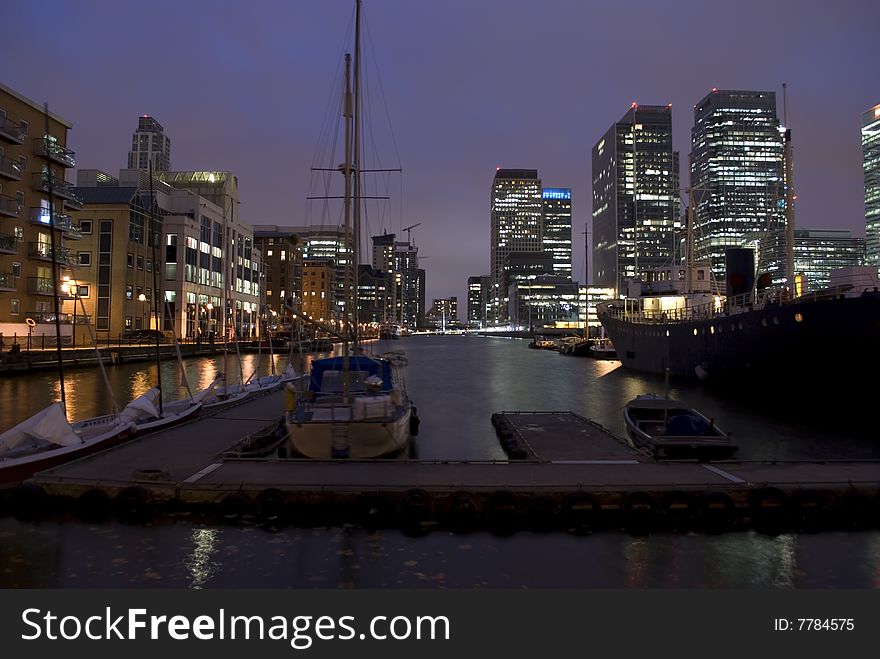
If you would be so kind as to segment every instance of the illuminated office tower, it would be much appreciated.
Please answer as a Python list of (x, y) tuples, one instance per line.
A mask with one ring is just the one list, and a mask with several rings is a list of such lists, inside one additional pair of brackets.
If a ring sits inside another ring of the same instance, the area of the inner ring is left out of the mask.
[(572, 227), (571, 190), (567, 188), (543, 188), (542, 195), (544, 230), (543, 237), (543, 250), (553, 255), (553, 272), (556, 276), (572, 278)]
[(766, 91), (728, 91), (714, 90), (695, 106), (690, 167), (695, 206), (695, 256), (698, 261), (710, 260), (714, 276), (723, 289), (726, 249), (745, 246), (757, 236), (785, 228), (783, 135), (777, 115), (775, 93)]
[[(815, 291), (831, 286), (831, 271), (842, 268), (853, 268), (863, 265), (865, 250), (865, 239), (852, 236), (849, 230), (827, 230), (795, 229), (794, 252), (794, 272), (807, 278), (803, 292)], [(785, 231), (781, 230), (763, 237), (760, 243), (761, 259), (766, 264), (768, 272), (784, 272), (786, 268), (786, 244)]]
[(880, 266), (880, 103), (866, 112), (862, 116), (861, 141), (862, 139), (865, 194), (866, 246), (866, 265)]
[(128, 156), (128, 168), (148, 170), (151, 162), (153, 171), (158, 172), (170, 170), (170, 138), (165, 135), (163, 127), (152, 117), (145, 115), (138, 118), (138, 127), (132, 137), (132, 148)]
[(593, 235), (593, 285), (623, 291), (625, 279), (646, 279), (646, 272), (654, 268), (671, 265), (676, 254), (676, 239), (680, 224), (679, 155), (672, 147), (672, 109), (670, 105), (658, 106), (633, 104), (624, 116), (613, 124), (592, 149), (593, 209), (592, 219)]
[(539, 252), (542, 248), (542, 187), (537, 170), (521, 169), (500, 169), (496, 170), (492, 187), (491, 212), (490, 273), (492, 282), (490, 324), (498, 325), (507, 322), (507, 294), (504, 284), (504, 266), (506, 257), (513, 252)]

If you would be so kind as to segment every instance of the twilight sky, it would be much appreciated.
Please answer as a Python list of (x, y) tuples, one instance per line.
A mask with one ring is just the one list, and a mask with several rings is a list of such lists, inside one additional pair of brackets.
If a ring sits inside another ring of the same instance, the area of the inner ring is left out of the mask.
[[(573, 188), (574, 273), (583, 281), (584, 263), (583, 234), (591, 213), (590, 149), (632, 102), (673, 105), (673, 125), (685, 184), (694, 104), (713, 88), (776, 91), (782, 116), (781, 84), (787, 82), (789, 122), (794, 132), (798, 227), (844, 228), (864, 237), (863, 187), (859, 133), (861, 113), (880, 101), (879, 3), (874, 0), (599, 1), (555, 0), (365, 0), (367, 89), (375, 141), (381, 155), (368, 165), (404, 168), (387, 188), (392, 197), (383, 216), (371, 209), (366, 228), (374, 233), (422, 222), (411, 234), (426, 260), (428, 298), (458, 294), (464, 316), (467, 276), (488, 273), (490, 186), (496, 167), (537, 168), (545, 186)], [(154, 115), (172, 139), (172, 169), (232, 170), (239, 178), (241, 219), (254, 224), (321, 223), (321, 208), (310, 207), (305, 197), (322, 193), (309, 182), (330, 100), (336, 98), (341, 63), (352, 18), (353, 0), (222, 1), (216, 0), (78, 0), (6, 0), (3, 15), (16, 21), (0, 43), (0, 80), (73, 123), (68, 145), (76, 151), (78, 167), (116, 172), (125, 165), (138, 115)], [(324, 156), (319, 166), (342, 161)]]

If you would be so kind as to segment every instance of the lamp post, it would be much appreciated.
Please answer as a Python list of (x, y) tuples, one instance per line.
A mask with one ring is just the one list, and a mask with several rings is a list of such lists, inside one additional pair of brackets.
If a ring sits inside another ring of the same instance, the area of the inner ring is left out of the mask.
[(142, 321), (141, 326), (141, 330), (145, 329), (144, 328), (145, 316), (145, 306), (146, 296), (143, 292), (138, 295), (138, 299), (142, 304), (142, 310), (141, 317)]
[(72, 341), (73, 347), (76, 347), (76, 296), (77, 288), (75, 284), (71, 284), (69, 276), (66, 275), (62, 277), (62, 283), (60, 289), (67, 297), (72, 294), (74, 305), (73, 313), (72, 336)]

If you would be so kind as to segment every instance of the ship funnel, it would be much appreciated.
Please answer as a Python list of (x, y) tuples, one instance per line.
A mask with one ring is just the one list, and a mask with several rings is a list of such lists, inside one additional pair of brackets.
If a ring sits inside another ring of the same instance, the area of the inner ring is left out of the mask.
[(730, 297), (751, 293), (754, 287), (755, 273), (755, 267), (754, 250), (750, 248), (730, 248), (725, 251), (726, 273), (726, 295)]

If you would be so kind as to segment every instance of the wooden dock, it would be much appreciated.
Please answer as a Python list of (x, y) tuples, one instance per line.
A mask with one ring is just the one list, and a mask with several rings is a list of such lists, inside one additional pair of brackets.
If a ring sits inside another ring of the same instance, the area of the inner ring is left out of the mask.
[(93, 520), (113, 513), (127, 521), (143, 521), (163, 511), (202, 510), (226, 520), (258, 520), (273, 524), (326, 524), (351, 522), (374, 526), (399, 526), (419, 533), (439, 525), (458, 532), (483, 528), (506, 532), (522, 528), (591, 530), (600, 528), (717, 530), (751, 527), (767, 530), (875, 527), (880, 521), (880, 461), (785, 462), (657, 462), (592, 421), (568, 412), (504, 412), (493, 416), (494, 423), (510, 430), (527, 453), (526, 459), (506, 461), (420, 461), (416, 460), (326, 461), (266, 458), (248, 459), (230, 457), (228, 449), (245, 437), (278, 423), (283, 410), (283, 395), (273, 393), (175, 428), (136, 439), (121, 446), (38, 474), (12, 497), (13, 512), (24, 517), (43, 514), (52, 502), (72, 502), (80, 515)]

